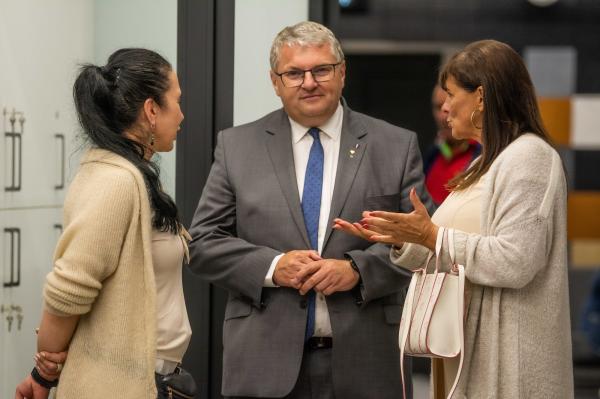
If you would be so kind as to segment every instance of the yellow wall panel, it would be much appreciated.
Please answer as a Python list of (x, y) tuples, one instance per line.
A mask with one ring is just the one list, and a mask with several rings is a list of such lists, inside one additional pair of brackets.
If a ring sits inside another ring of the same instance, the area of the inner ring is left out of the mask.
[(568, 235), (569, 239), (591, 239), (600, 238), (600, 192), (584, 191), (574, 191), (569, 194), (568, 201)]
[(570, 142), (571, 110), (571, 102), (569, 97), (559, 98), (539, 97), (538, 102), (543, 122), (554, 143), (558, 145), (568, 146)]
[(574, 240), (570, 242), (570, 263), (572, 267), (579, 268), (596, 268), (600, 267), (600, 239), (580, 239), (578, 240)]

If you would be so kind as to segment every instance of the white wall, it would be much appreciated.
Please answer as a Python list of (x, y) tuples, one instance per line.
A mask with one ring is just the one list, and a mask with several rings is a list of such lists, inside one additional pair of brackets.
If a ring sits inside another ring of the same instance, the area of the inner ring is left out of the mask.
[[(78, 146), (74, 136), (79, 130), (72, 101), (72, 86), (80, 63), (93, 61), (93, 0), (0, 0), (0, 277), (0, 398), (12, 398), (18, 382), (30, 372), (36, 347), (34, 328), (38, 326), (41, 315), (42, 287), (46, 275), (52, 267), (52, 256), (58, 236), (56, 225), (62, 222), (62, 205), (66, 190), (55, 187), (62, 176), (62, 151), (55, 134), (62, 134), (65, 138), (67, 176), (78, 167), (78, 155), (72, 156)], [(10, 114), (14, 108), (24, 116), (23, 128), (13, 129), (21, 134), (22, 173), (21, 190), (6, 192), (5, 188), (18, 156), (13, 157), (12, 140), (5, 134), (12, 131), (10, 116), (3, 113), (5, 108)], [(3, 286), (16, 266), (21, 272), (20, 284), (7, 287)], [(6, 228), (18, 231), (21, 244), (20, 252), (6, 232)], [(7, 317), (13, 317), (12, 324)]]
[(277, 33), (286, 26), (308, 19), (308, 0), (237, 0), (235, 4), (235, 35), (234, 68), (234, 126), (252, 121), (276, 109), (281, 107), (281, 102), (274, 92), (269, 76), (269, 53), (272, 42)]
[[(93, 21), (93, 1), (64, 0), (36, 1), (2, 0), (0, 4), (0, 113), (3, 107), (15, 108), (26, 112), (28, 131), (34, 134), (35, 130), (59, 131), (57, 124), (61, 125), (62, 132), (72, 137), (79, 131), (72, 98), (72, 85), (77, 73), (79, 63), (93, 61), (93, 32), (91, 28)], [(78, 165), (79, 157), (67, 157), (67, 173), (72, 176)], [(69, 139), (67, 147), (69, 156), (77, 144), (75, 140)], [(47, 142), (38, 139), (37, 146), (48, 148)]]
[[(94, 48), (95, 62), (101, 65), (105, 64), (109, 55), (116, 50), (123, 47), (142, 47), (156, 51), (162, 55), (176, 68), (177, 50), (177, 0), (95, 0), (94, 7)], [(175, 192), (175, 149), (169, 153), (160, 153), (161, 177), (165, 190), (174, 198)]]

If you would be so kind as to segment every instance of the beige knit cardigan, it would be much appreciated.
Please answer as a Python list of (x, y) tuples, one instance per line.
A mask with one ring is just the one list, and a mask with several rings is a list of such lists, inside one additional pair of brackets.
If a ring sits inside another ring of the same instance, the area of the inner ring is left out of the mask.
[(100, 149), (90, 149), (82, 159), (80, 169), (70, 186), (64, 206), (64, 231), (55, 250), (53, 270), (47, 277), (44, 293), (45, 307), (49, 312), (60, 315), (81, 315), (69, 348), (69, 354), (60, 378), (57, 393), (58, 399), (156, 398), (154, 375), (156, 344), (156, 292), (151, 252), (151, 211), (145, 183), (141, 174), (134, 165), (116, 154)]
[[(457, 261), (465, 266), (466, 278), (471, 282), (471, 297), (465, 328), (465, 361), (460, 381), (453, 398), (485, 399), (489, 398), (524, 399), (566, 399), (574, 397), (567, 273), (566, 200), (566, 184), (561, 161), (555, 150), (537, 136), (526, 134), (513, 142), (496, 158), (485, 177), (481, 199), (481, 235), (455, 231), (454, 236)], [(408, 269), (415, 269), (421, 266), (430, 250), (418, 245), (405, 245), (401, 250), (392, 250), (391, 257), (395, 264)], [(445, 244), (442, 250), (447, 264), (448, 249)]]

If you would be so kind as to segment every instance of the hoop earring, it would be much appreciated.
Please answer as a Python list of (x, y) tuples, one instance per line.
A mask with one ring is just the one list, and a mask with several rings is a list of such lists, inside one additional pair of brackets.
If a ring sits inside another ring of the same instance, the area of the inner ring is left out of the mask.
[(478, 110), (474, 109), (471, 114), (470, 117), (470, 121), (473, 127), (478, 130), (482, 130), (482, 126), (477, 126), (474, 122), (474, 118), (475, 112)]

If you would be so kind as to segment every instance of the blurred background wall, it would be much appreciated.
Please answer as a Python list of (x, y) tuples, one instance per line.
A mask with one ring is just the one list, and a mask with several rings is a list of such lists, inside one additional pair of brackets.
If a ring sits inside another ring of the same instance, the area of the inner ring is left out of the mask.
[[(167, 59), (176, 70), (177, 64), (177, 4), (172, 0), (154, 0), (150, 3), (143, 0), (94, 0), (94, 62), (103, 65), (106, 61), (109, 55), (117, 49), (125, 47), (142, 47), (157, 51)], [(165, 189), (170, 195), (175, 196), (175, 173), (176, 151), (160, 154), (161, 178)]]

